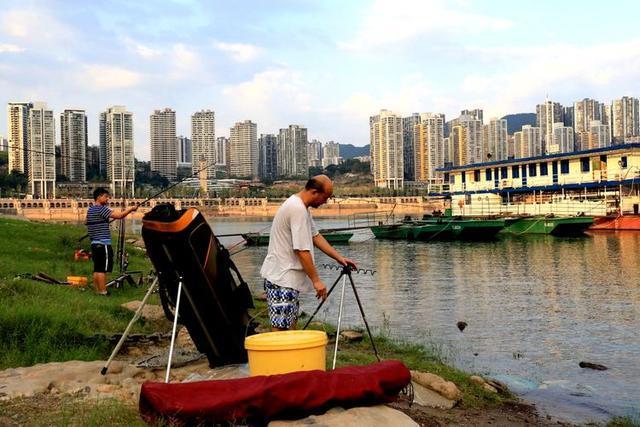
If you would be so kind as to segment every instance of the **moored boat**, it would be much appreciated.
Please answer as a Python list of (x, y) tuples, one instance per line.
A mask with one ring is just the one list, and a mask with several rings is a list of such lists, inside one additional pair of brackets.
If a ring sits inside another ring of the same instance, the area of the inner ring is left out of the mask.
[(640, 215), (632, 214), (626, 214), (624, 215), (615, 215), (596, 218), (589, 230), (592, 231), (624, 231), (628, 230), (633, 231), (640, 231)]
[[(353, 235), (353, 233), (345, 232), (321, 232), (322, 235), (327, 241), (333, 245), (338, 244), (348, 244), (349, 240)], [(265, 246), (269, 244), (269, 234), (251, 233), (246, 233), (241, 236), (246, 240), (246, 245), (251, 246)]]
[(594, 218), (586, 216), (560, 217), (552, 216), (521, 216), (523, 217), (506, 218), (504, 232), (516, 235), (531, 234), (550, 234), (556, 236), (573, 236), (582, 235), (594, 222)]
[(405, 222), (401, 224), (371, 226), (371, 230), (376, 237), (382, 239), (407, 240), (419, 240), (423, 241), (438, 240), (450, 240), (454, 239), (467, 240), (473, 240), (492, 239), (504, 226), (504, 219), (468, 219), (445, 217), (425, 219), (413, 222)]

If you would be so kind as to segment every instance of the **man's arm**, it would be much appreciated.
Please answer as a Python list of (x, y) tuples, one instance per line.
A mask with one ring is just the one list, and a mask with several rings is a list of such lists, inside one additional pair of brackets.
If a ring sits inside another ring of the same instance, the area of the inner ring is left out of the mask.
[(319, 277), (312, 258), (310, 251), (304, 250), (294, 250), (300, 261), (304, 271), (312, 282), (313, 286), (316, 291), (316, 297), (320, 299), (325, 300), (327, 296), (327, 289), (326, 287)]
[(317, 235), (313, 237), (313, 242), (315, 246), (328, 256), (332, 258), (342, 265), (351, 267), (353, 269), (357, 268), (355, 263), (351, 260), (344, 257), (337, 252), (327, 241), (319, 232)]
[(137, 210), (138, 209), (138, 205), (133, 205), (135, 206), (130, 206), (125, 209), (118, 212), (114, 211), (111, 212), (110, 217), (110, 218), (117, 219), (121, 219), (125, 217), (132, 212)]

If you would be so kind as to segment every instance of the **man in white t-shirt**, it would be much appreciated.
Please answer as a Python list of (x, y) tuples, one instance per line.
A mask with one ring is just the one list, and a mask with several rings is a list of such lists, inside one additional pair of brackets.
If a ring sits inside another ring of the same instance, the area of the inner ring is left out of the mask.
[(318, 175), (308, 180), (303, 190), (289, 197), (278, 210), (274, 218), (271, 228), (268, 251), (260, 272), (263, 278), (272, 330), (282, 330), (295, 329), (299, 307), (299, 292), (311, 289), (309, 285), (315, 289), (317, 298), (327, 299), (327, 288), (319, 277), (314, 262), (314, 246), (342, 265), (356, 269), (355, 263), (339, 254), (318, 231), (308, 209), (310, 207), (317, 208), (326, 202), (333, 194), (333, 183), (326, 175)]

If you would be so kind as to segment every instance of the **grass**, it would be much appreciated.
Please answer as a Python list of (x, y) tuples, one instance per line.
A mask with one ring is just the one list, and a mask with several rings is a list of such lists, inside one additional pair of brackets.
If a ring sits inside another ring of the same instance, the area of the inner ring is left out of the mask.
[(615, 417), (607, 423), (607, 427), (640, 427), (640, 415), (635, 416)]
[[(120, 289), (112, 289), (112, 296), (107, 298), (95, 295), (92, 289), (82, 290), (68, 286), (51, 285), (29, 279), (15, 278), (18, 274), (43, 272), (62, 281), (68, 276), (87, 276), (91, 282), (92, 266), (91, 261), (77, 262), (73, 260), (74, 249), (79, 246), (78, 239), (85, 234), (85, 228), (80, 226), (48, 224), (0, 218), (0, 310), (0, 369), (54, 361), (79, 360), (97, 360), (106, 358), (112, 349), (106, 336), (122, 332), (133, 314), (121, 307), (122, 303), (143, 298), (146, 288), (133, 288), (127, 285)], [(130, 269), (149, 271), (151, 266), (142, 251), (130, 247)], [(157, 330), (158, 324), (141, 321), (135, 327), (135, 332), (150, 333)], [(85, 239), (83, 246), (88, 249), (89, 244)]]

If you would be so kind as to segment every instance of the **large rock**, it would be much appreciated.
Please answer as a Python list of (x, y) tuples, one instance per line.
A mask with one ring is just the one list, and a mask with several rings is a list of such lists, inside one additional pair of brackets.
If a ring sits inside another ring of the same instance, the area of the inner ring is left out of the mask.
[(273, 421), (268, 424), (269, 427), (313, 426), (332, 427), (354, 426), (373, 427), (386, 427), (390, 426), (399, 427), (418, 427), (417, 423), (404, 413), (383, 405), (369, 407), (358, 407), (345, 410), (339, 407), (331, 409), (322, 415), (313, 415), (302, 419), (290, 421)]
[(458, 401), (462, 398), (462, 394), (454, 383), (450, 381), (447, 381), (437, 375), (418, 371), (411, 371), (411, 376), (413, 381), (431, 390), (436, 392), (449, 400)]
[[(159, 321), (165, 319), (165, 315), (161, 305), (144, 304), (146, 305), (142, 308), (141, 317), (151, 321)], [(137, 311), (140, 306), (142, 302), (137, 300), (135, 300), (122, 304), (121, 306), (133, 312)]]
[(444, 409), (446, 410), (451, 409), (457, 405), (457, 401), (448, 399), (438, 393), (423, 386), (413, 381), (412, 382), (414, 397), (413, 403), (431, 408)]

